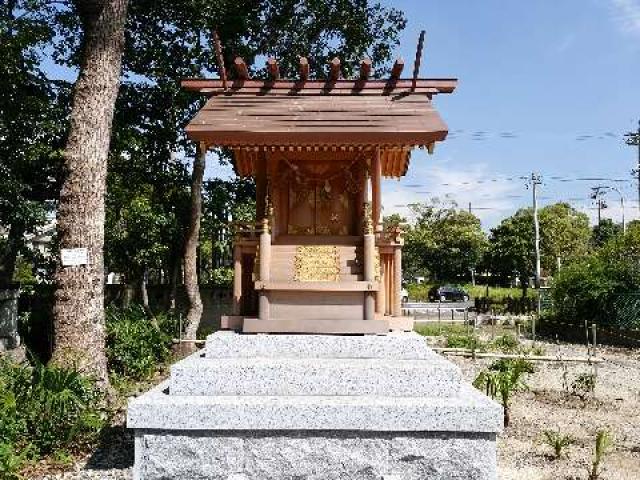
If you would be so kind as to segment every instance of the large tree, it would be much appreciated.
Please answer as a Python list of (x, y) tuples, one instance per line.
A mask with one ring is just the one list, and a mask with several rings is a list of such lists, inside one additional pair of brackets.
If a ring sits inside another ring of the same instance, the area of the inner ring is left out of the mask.
[(68, 141), (64, 151), (64, 178), (61, 190), (57, 221), (60, 249), (79, 247), (88, 249), (88, 264), (79, 266), (58, 266), (56, 273), (56, 287), (54, 310), (54, 361), (64, 364), (72, 364), (85, 372), (92, 374), (103, 387), (108, 386), (107, 364), (104, 347), (105, 327), (103, 287), (104, 281), (103, 256), (107, 165), (114, 108), (120, 82), (122, 52), (124, 47), (124, 27), (128, 0), (77, 0), (72, 5), (82, 25), (82, 40), (79, 75), (74, 88)]
[(430, 203), (417, 205), (412, 207), (416, 218), (415, 224), (406, 232), (404, 251), (412, 274), (427, 275), (438, 281), (453, 281), (469, 277), (471, 269), (475, 269), (483, 254), (487, 243), (486, 237), (481, 228), (480, 220), (473, 214), (457, 208), (455, 204), (441, 203), (436, 199)]
[[(519, 278), (524, 292), (528, 286), (529, 280), (535, 273), (534, 223), (532, 208), (519, 209), (514, 215), (505, 219), (496, 227), (492, 229), (489, 239), (490, 244), (485, 263), (492, 274), (504, 280), (515, 277)], [(540, 229), (541, 266), (545, 274), (552, 275), (557, 271), (558, 265), (571, 262), (585, 255), (588, 251), (591, 232), (589, 227), (588, 218), (585, 214), (578, 212), (566, 203), (556, 203), (542, 208), (539, 213)]]

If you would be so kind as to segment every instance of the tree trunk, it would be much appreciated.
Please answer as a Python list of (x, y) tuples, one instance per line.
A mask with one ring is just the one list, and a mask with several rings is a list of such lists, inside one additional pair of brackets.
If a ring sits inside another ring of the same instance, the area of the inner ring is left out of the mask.
[(206, 149), (205, 145), (201, 144), (194, 161), (191, 190), (191, 211), (190, 222), (186, 238), (184, 258), (185, 282), (185, 288), (188, 300), (188, 311), (186, 319), (184, 339), (195, 341), (203, 310), (203, 306), (200, 295), (198, 280), (197, 250), (199, 240), (202, 200), (202, 186), (205, 167)]
[(128, 0), (76, 1), (75, 5), (83, 27), (82, 59), (78, 78), (75, 85), (70, 122), (69, 137), (64, 153), (65, 175), (61, 190), (57, 221), (60, 249), (82, 247), (88, 248), (88, 264), (80, 266), (58, 266), (55, 274), (56, 286), (54, 309), (54, 361), (59, 364), (76, 367), (82, 372), (94, 376), (99, 385), (106, 390), (109, 386), (105, 351), (104, 272), (103, 256), (107, 162), (115, 103), (120, 83), (122, 53), (124, 46), (124, 28)]

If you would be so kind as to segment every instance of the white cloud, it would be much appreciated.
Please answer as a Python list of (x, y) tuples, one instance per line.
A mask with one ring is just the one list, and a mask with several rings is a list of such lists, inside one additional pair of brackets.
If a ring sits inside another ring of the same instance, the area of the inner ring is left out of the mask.
[(516, 179), (509, 181), (496, 174), (485, 164), (467, 164), (462, 167), (446, 159), (437, 163), (417, 156), (412, 160), (409, 170), (409, 175), (401, 180), (385, 180), (383, 184), (383, 215), (398, 213), (406, 217), (410, 216), (409, 204), (426, 202), (434, 197), (455, 200), (460, 208), (467, 208), (470, 201), (473, 213), (480, 218), (485, 229), (493, 227), (503, 218), (510, 215), (521, 205), (528, 205), (530, 193), (525, 189), (524, 181)]
[(614, 21), (623, 32), (637, 36), (640, 36), (640, 0), (609, 0), (612, 8), (613, 16)]

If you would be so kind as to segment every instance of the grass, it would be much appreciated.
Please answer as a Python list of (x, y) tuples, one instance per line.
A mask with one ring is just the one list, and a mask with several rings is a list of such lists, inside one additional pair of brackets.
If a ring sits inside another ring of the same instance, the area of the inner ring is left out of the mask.
[(454, 324), (430, 322), (428, 323), (417, 324), (414, 329), (418, 334), (425, 336), (438, 336), (461, 335), (466, 335), (468, 332), (468, 327), (461, 324)]

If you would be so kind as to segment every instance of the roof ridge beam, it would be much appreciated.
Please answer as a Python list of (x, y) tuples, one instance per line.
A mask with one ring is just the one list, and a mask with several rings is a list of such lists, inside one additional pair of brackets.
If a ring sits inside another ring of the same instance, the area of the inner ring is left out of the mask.
[(304, 82), (308, 81), (309, 75), (309, 63), (307, 58), (303, 56), (302, 55), (299, 59), (299, 68), (300, 80)]
[(246, 63), (243, 58), (238, 56), (234, 59), (234, 64), (237, 76), (241, 80), (248, 80), (249, 78), (248, 68)]
[(401, 75), (404, 68), (404, 61), (401, 57), (397, 59), (396, 59), (390, 75), (391, 79), (399, 79)]
[(371, 72), (372, 60), (369, 58), (363, 58), (360, 63), (360, 80), (366, 81), (369, 77)]
[(341, 63), (339, 58), (338, 57), (334, 57), (329, 63), (330, 63), (329, 80), (331, 82), (335, 82), (339, 79), (340, 75), (340, 67)]

